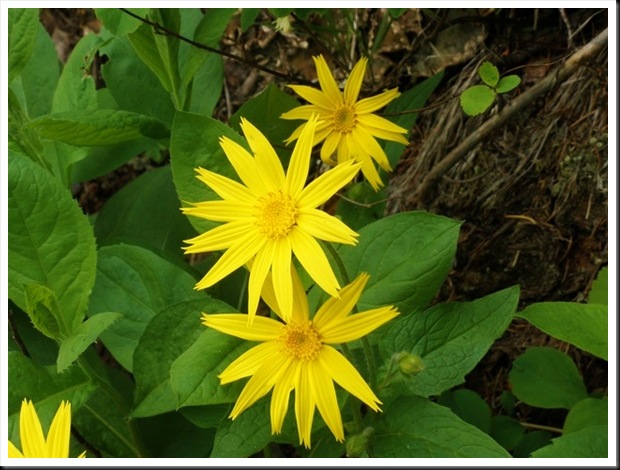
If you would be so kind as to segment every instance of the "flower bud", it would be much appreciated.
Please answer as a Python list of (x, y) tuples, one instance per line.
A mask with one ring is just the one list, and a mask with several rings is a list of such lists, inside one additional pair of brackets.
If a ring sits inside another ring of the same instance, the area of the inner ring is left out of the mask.
[(424, 370), (425, 368), (422, 358), (418, 355), (413, 354), (408, 352), (403, 352), (405, 353), (401, 353), (398, 364), (401, 372), (405, 375), (414, 375)]
[(347, 438), (345, 445), (346, 451), (346, 456), (349, 458), (354, 458), (363, 456), (366, 452), (371, 438), (374, 434), (374, 428), (370, 427), (366, 427), (363, 432), (353, 435)]

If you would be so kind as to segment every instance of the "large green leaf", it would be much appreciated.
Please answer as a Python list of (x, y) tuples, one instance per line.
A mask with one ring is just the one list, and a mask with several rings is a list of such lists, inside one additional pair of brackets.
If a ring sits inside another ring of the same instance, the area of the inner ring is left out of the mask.
[[(100, 69), (107, 87), (120, 109), (154, 117), (170, 127), (174, 114), (174, 106), (169, 93), (164, 88), (158, 79), (137, 55), (131, 46), (127, 38), (109, 38), (108, 42), (101, 47), (101, 52), (107, 56), (108, 60)], [(105, 37), (104, 32), (101, 37)], [(148, 99), (143, 98), (148, 95)]]
[(23, 95), (23, 103), (28, 116), (33, 118), (50, 112), (53, 97), (60, 74), (60, 63), (52, 40), (43, 26), (37, 20), (37, 31), (33, 54), (26, 64), (21, 74), (12, 84), (12, 88), (21, 90), (17, 94)]
[(8, 211), (9, 231), (8, 236), (9, 296), (22, 310), (28, 311), (24, 288), (29, 284), (39, 284), (48, 288), (56, 297), (60, 318), (57, 318), (61, 333), (71, 335), (82, 321), (95, 277), (96, 258), (95, 241), (90, 224), (67, 190), (50, 173), (26, 158), (15, 156), (9, 159), (8, 172)]
[(15, 444), (19, 444), (19, 414), (22, 400), (26, 398), (33, 401), (40, 419), (44, 426), (49, 426), (62, 400), (70, 401), (74, 412), (79, 409), (96, 387), (90, 381), (80, 368), (74, 366), (61, 374), (57, 374), (55, 366), (40, 366), (20, 352), (13, 351), (5, 353), (8, 360), (7, 374), (8, 378), (8, 419), (9, 439)]
[(558, 339), (565, 341), (606, 360), (608, 356), (608, 311), (607, 306), (598, 304), (582, 304), (571, 302), (544, 302), (532, 304), (517, 314), (544, 332)]
[(89, 304), (89, 317), (104, 312), (118, 312), (124, 315), (102, 334), (101, 339), (119, 363), (129, 371), (133, 370), (133, 353), (148, 322), (161, 310), (189, 299), (206, 298), (205, 294), (193, 290), (196, 280), (183, 269), (148, 250), (137, 246), (120, 244), (100, 248), (97, 266), (97, 276)]
[(591, 289), (588, 295), (588, 302), (594, 304), (608, 305), (608, 267), (606, 266), (601, 268), (595, 280), (592, 285)]
[(494, 457), (510, 457), (509, 453), (486, 434), (475, 427), (464, 422), (448, 409), (420, 397), (402, 397), (389, 405), (381, 414), (388, 430), (377, 430), (373, 446), (375, 456), (382, 458), (456, 458), (471, 457), (475, 458)]
[(480, 395), (473, 391), (468, 389), (458, 389), (460, 390), (448, 391), (440, 396), (437, 402), (438, 404), (449, 408), (460, 418), (464, 421), (475, 426), (482, 431), (489, 434), (491, 427), (491, 410), (488, 404), (482, 399)]
[(576, 365), (567, 355), (555, 349), (547, 347), (530, 347), (514, 361), (509, 377), (512, 388), (512, 393), (520, 400), (529, 405), (544, 408), (564, 408), (569, 409), (578, 402), (587, 397), (587, 391)]
[[(201, 312), (218, 313), (231, 312), (235, 309), (220, 301), (204, 295), (201, 299), (188, 300), (161, 310), (147, 326), (135, 351), (134, 360), (136, 387), (134, 416), (139, 417), (151, 416), (174, 410), (183, 405), (191, 406), (187, 399), (195, 391), (198, 401), (204, 403), (220, 403), (233, 401), (239, 392), (239, 385), (235, 384), (220, 388), (212, 398), (201, 391), (204, 384), (213, 392), (216, 383), (215, 370), (222, 371), (224, 365), (218, 362), (226, 359), (228, 362), (237, 357), (230, 357), (231, 353), (244, 342), (235, 338), (219, 334), (220, 338), (216, 338), (213, 331), (207, 330), (200, 322)], [(214, 339), (213, 346), (222, 349), (216, 352), (217, 358), (199, 358), (199, 364), (193, 365), (186, 361), (196, 350), (209, 349), (202, 335), (209, 339)], [(179, 377), (178, 373), (185, 371), (190, 375), (186, 378)], [(175, 389), (182, 393), (183, 397), (178, 396)]]
[(423, 312), (399, 317), (385, 329), (379, 341), (380, 350), (387, 359), (394, 354), (404, 351), (420, 356), (425, 368), (410, 379), (404, 380), (403, 384), (410, 393), (424, 396), (437, 395), (464, 381), (464, 376), (475, 367), (496, 339), (501, 336), (510, 323), (517, 306), (519, 294), (519, 287), (511, 287), (471, 302), (463, 302), (439, 304)]
[(608, 458), (608, 429), (607, 425), (597, 425), (582, 429), (573, 433), (561, 436), (552, 440), (552, 444), (537, 450), (530, 456), (537, 458), (572, 458), (576, 459), (583, 458)]
[(19, 75), (29, 60), (35, 48), (35, 42), (39, 21), (39, 8), (8, 8), (8, 71), (9, 83)]
[(608, 399), (592, 398), (588, 397), (574, 405), (569, 412), (565, 420), (563, 427), (563, 434), (569, 434), (594, 425), (608, 425)]
[[(136, 30), (142, 23), (139, 19), (133, 17), (117, 8), (95, 8), (95, 12), (97, 16), (102, 22), (104, 26), (116, 36), (124, 36)], [(141, 17), (145, 17), (149, 10), (148, 8), (128, 8), (128, 10)]]
[(94, 231), (99, 246), (104, 246), (122, 243), (138, 245), (161, 254), (165, 253), (170, 256), (182, 260), (183, 255), (181, 247), (184, 239), (191, 237), (196, 233), (180, 210), (180, 204), (173, 184), (170, 166), (165, 166), (145, 173), (113, 195), (102, 208), (95, 222)]
[(99, 36), (94, 34), (86, 34), (75, 46), (63, 68), (52, 102), (52, 112), (57, 113), (78, 110), (83, 112), (97, 109), (97, 96), (94, 80), (89, 71), (96, 52), (103, 42)]
[[(247, 148), (245, 140), (230, 128), (221, 122), (208, 117), (190, 113), (177, 112), (175, 116), (171, 134), (171, 163), (174, 183), (180, 200), (184, 207), (187, 203), (221, 199), (210, 188), (196, 178), (196, 168), (201, 167), (236, 180), (236, 173), (219, 144), (220, 137), (225, 136)], [(190, 222), (198, 232), (203, 232), (214, 227), (219, 224), (195, 217), (188, 217)]]
[(37, 129), (41, 137), (58, 141), (77, 146), (107, 146), (129, 141), (143, 137), (159, 140), (168, 139), (169, 132), (165, 125), (154, 118), (126, 111), (107, 109), (100, 109), (92, 111), (74, 111), (45, 115), (30, 121), (27, 126)]
[(396, 214), (379, 220), (366, 226), (359, 231), (359, 242), (357, 246), (339, 246), (339, 251), (351, 280), (360, 272), (367, 272), (371, 276), (366, 288), (358, 304), (359, 309), (364, 310), (393, 304), (404, 314), (426, 307), (442, 285), (451, 267), (456, 248), (460, 224), (454, 220), (424, 212), (409, 212)]

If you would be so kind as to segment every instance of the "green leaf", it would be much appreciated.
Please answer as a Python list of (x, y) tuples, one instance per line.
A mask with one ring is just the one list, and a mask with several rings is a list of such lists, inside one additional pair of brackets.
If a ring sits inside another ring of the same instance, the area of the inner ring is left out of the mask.
[[(145, 173), (114, 194), (104, 205), (100, 211), (94, 226), (94, 231), (99, 247), (123, 243), (138, 245), (156, 252), (182, 260), (183, 256), (181, 248), (184, 240), (193, 237), (196, 233), (180, 210), (180, 204), (173, 184), (170, 166), (165, 166)], [(152, 210), (155, 204), (159, 210)]]
[[(230, 178), (237, 179), (236, 173), (219, 145), (219, 138), (224, 135), (247, 148), (245, 140), (223, 123), (214, 119), (192, 113), (176, 112), (171, 133), (171, 140), (170, 149), (173, 178), (178, 196), (183, 206), (192, 202), (221, 199), (209, 187), (196, 178), (196, 168), (201, 167)], [(193, 227), (200, 233), (215, 227), (217, 223), (194, 217), (187, 217)]]
[(497, 68), (491, 63), (487, 61), (482, 63), (478, 71), (479, 75), (485, 84), (486, 84), (490, 87), (495, 87), (499, 80), (499, 72)]
[(451, 267), (456, 248), (460, 224), (454, 220), (424, 212), (404, 212), (387, 217), (366, 226), (359, 231), (359, 242), (355, 247), (343, 245), (339, 246), (339, 251), (350, 278), (354, 278), (359, 272), (367, 272), (371, 276), (366, 288), (358, 304), (360, 311), (394, 304), (404, 314), (426, 307), (435, 295), (444, 281)]
[(226, 420), (232, 408), (232, 404), (219, 404), (217, 405), (209, 405), (203, 406), (185, 407), (179, 410), (179, 411), (184, 417), (195, 425), (202, 428), (217, 428), (223, 420)]
[(595, 280), (592, 285), (588, 298), (588, 303), (595, 304), (608, 305), (608, 267), (603, 267), (599, 272)]
[(373, 447), (375, 456), (381, 458), (418, 458), (511, 457), (503, 448), (487, 435), (475, 427), (464, 422), (448, 409), (421, 397), (402, 397), (387, 406), (382, 415), (388, 430), (377, 430)]
[(205, 458), (209, 457), (215, 433), (214, 429), (199, 429), (186, 419), (183, 413), (172, 412), (152, 417), (137, 420), (141, 438), (148, 451), (148, 456), (152, 458)]
[(260, 8), (243, 8), (241, 12), (240, 23), (242, 32), (246, 32), (249, 27), (253, 25), (261, 10)]
[[(118, 362), (129, 371), (133, 371), (133, 355), (138, 342), (148, 323), (157, 313), (164, 309), (183, 301), (193, 299), (207, 299), (206, 294), (193, 290), (196, 280), (183, 269), (148, 250), (137, 246), (120, 244), (100, 248), (97, 266), (97, 278), (91, 295), (89, 307), (89, 317), (105, 312), (118, 312), (124, 315), (101, 335), (101, 339)], [(161, 335), (168, 334), (162, 330)]]
[(7, 370), (9, 387), (7, 389), (9, 439), (20, 448), (19, 444), (19, 415), (22, 401), (25, 397), (33, 402), (40, 420), (43, 424), (44, 430), (48, 428), (62, 400), (70, 400), (74, 412), (80, 408), (95, 388), (79, 367), (73, 367), (61, 374), (57, 374), (55, 366), (40, 366), (20, 352), (13, 351), (6, 353), (8, 364)]
[(44, 159), (44, 149), (37, 132), (31, 129), (26, 128), (26, 123), (30, 120), (27, 116), (13, 91), (9, 88), (8, 99), (8, 131), (9, 153), (20, 154), (31, 159), (34, 162), (47, 169), (51, 169), (50, 164)]
[(52, 40), (41, 23), (37, 21), (37, 31), (33, 54), (25, 65), (20, 76), (11, 84), (14, 89), (20, 88), (23, 95), (23, 103), (27, 114), (31, 119), (50, 112), (54, 93), (60, 76), (60, 63)]
[(389, 8), (387, 9), (390, 15), (393, 19), (396, 19), (403, 15), (408, 9), (409, 8)]
[(203, 64), (197, 71), (191, 84), (191, 100), (189, 106), (189, 112), (210, 116), (218, 103), (223, 89), (224, 77), (224, 62), (222, 56), (215, 54), (209, 54)]
[(524, 434), (512, 452), (513, 457), (518, 458), (528, 458), (536, 450), (551, 443), (552, 434), (546, 431), (534, 431)]
[[(133, 386), (131, 379), (124, 371), (104, 367), (98, 363), (96, 373), (107, 385), (101, 386), (90, 396), (88, 401), (72, 416), (72, 426), (76, 428), (82, 438), (101, 453), (102, 457), (127, 458), (143, 457), (137, 443), (135, 425), (128, 416), (131, 404), (131, 393)], [(95, 354), (87, 356), (90, 361), (101, 361)], [(94, 457), (88, 451), (86, 458)], [(87, 351), (86, 355), (92, 351)]]
[(507, 75), (509, 76), (502, 77), (497, 85), (495, 89), (497, 93), (505, 93), (511, 91), (519, 85), (521, 81), (520, 77), (516, 75)]
[(490, 436), (503, 447), (508, 450), (513, 450), (519, 444), (525, 433), (525, 429), (515, 418), (500, 415), (491, 417), (491, 425)]
[(424, 396), (437, 395), (464, 381), (464, 376), (475, 367), (496, 339), (500, 337), (510, 323), (518, 302), (519, 294), (519, 287), (511, 287), (471, 302), (461, 302), (441, 304), (432, 307), (425, 311), (412, 315), (404, 315), (392, 322), (383, 332), (378, 344), (384, 357), (389, 358), (395, 353), (407, 351), (420, 356), (425, 366), (424, 370), (415, 375), (413, 379), (405, 381), (404, 385), (410, 393)]
[[(101, 71), (107, 87), (120, 109), (154, 117), (170, 128), (174, 114), (174, 106), (169, 93), (164, 88), (156, 76), (135, 53), (127, 38), (113, 38), (101, 47), (101, 52), (105, 54), (109, 60), (101, 66)], [(148, 99), (143, 98), (148, 95)]]
[(39, 21), (39, 8), (8, 8), (8, 15), (8, 82), (10, 83), (19, 75), (29, 60), (35, 48), (35, 42)]
[[(131, 16), (117, 8), (95, 8), (96, 15), (102, 22), (105, 27), (116, 36), (124, 36), (136, 30), (143, 22), (138, 19)], [(149, 11), (149, 8), (128, 8), (126, 9), (144, 18)]]
[[(430, 77), (425, 79), (410, 90), (403, 93), (386, 107), (385, 113), (392, 122), (406, 129), (411, 129), (417, 121), (419, 113), (407, 113), (397, 116), (389, 117), (389, 113), (399, 113), (422, 108), (426, 103), (443, 78), (444, 72), (443, 70)], [(384, 146), (385, 151), (391, 166), (394, 168), (398, 162), (405, 148), (403, 144), (387, 141)]]
[(489, 406), (476, 392), (466, 389), (444, 392), (439, 398), (437, 402), (438, 404), (449, 408), (460, 418), (467, 423), (475, 426), (483, 432), (489, 434), (491, 427), (491, 410)]
[(299, 106), (299, 102), (289, 95), (285, 93), (272, 83), (259, 94), (245, 102), (229, 120), (230, 126), (241, 134), (240, 121), (242, 116), (261, 131), (278, 152), (280, 157), (285, 165), (292, 152), (293, 144), (288, 147), (284, 147), (284, 142), (300, 124), (298, 121), (280, 119), (280, 115), (293, 108)]
[[(170, 381), (172, 389), (178, 400), (178, 406), (190, 406), (229, 403), (235, 401), (238, 396), (240, 385), (232, 386), (222, 386), (218, 377), (227, 365), (247, 351), (252, 345), (235, 337), (223, 334), (203, 327), (202, 333), (198, 339), (172, 363), (170, 370)], [(233, 309), (222, 303), (219, 308), (229, 308), (222, 313), (232, 313)]]
[(467, 115), (474, 116), (480, 114), (486, 111), (491, 105), (494, 102), (496, 94), (494, 90), (485, 85), (474, 85), (463, 92), (460, 97), (460, 103), (463, 110)]
[(534, 452), (530, 455), (535, 458), (608, 458), (608, 427), (605, 425), (595, 425), (552, 440), (553, 443)]
[[(232, 312), (234, 309), (222, 302), (203, 295), (202, 298), (185, 301), (161, 310), (146, 327), (134, 354), (134, 364), (136, 385), (135, 400), (136, 406), (132, 414), (136, 417), (152, 416), (177, 409), (180, 405), (171, 385), (171, 370), (174, 366), (177, 371), (184, 366), (180, 358), (181, 364), (175, 364), (176, 360), (192, 347), (206, 332), (206, 328), (200, 322), (201, 312), (220, 313)], [(231, 401), (238, 396), (239, 383), (220, 388), (218, 399)], [(187, 383), (194, 381), (196, 376), (202, 374), (212, 374), (212, 371), (201, 371), (195, 366)], [(176, 386), (180, 389), (185, 385), (182, 378), (177, 378)], [(229, 350), (222, 350), (219, 354), (228, 354)], [(232, 346), (232, 343), (219, 343), (218, 344)], [(229, 394), (229, 399), (224, 399), (224, 394)], [(212, 367), (220, 367), (217, 363)], [(233, 338), (232, 341), (242, 342)], [(203, 358), (208, 362), (210, 358)]]
[(547, 347), (531, 347), (514, 361), (509, 377), (513, 394), (520, 400), (529, 405), (544, 408), (564, 408), (569, 409), (578, 402), (588, 396), (585, 386), (573, 361), (565, 354), (555, 349)]
[(91, 65), (96, 53), (103, 42), (99, 36), (94, 34), (87, 34), (79, 40), (64, 66), (52, 102), (52, 112), (56, 113), (72, 111), (88, 112), (97, 108), (97, 95), (93, 78), (90, 74)]
[(608, 356), (608, 316), (607, 307), (599, 304), (582, 304), (571, 302), (543, 302), (532, 304), (516, 315), (523, 318), (544, 332), (558, 339), (565, 341), (606, 360)]
[(32, 283), (46, 286), (56, 297), (61, 318), (59, 322), (60, 332), (69, 336), (82, 321), (95, 276), (96, 258), (95, 241), (91, 226), (71, 195), (50, 173), (26, 158), (15, 157), (8, 160), (8, 214), (9, 230), (8, 234), (9, 296), (22, 310), (27, 310), (24, 286)]
[(53, 292), (45, 285), (37, 284), (28, 284), (24, 286), (24, 291), (26, 299), (26, 311), (34, 327), (40, 332), (51, 339), (58, 340), (60, 337), (61, 329), (59, 324), (62, 320), (58, 307), (57, 299)]
[(59, 352), (57, 363), (57, 369), (60, 374), (67, 368), (98, 338), (100, 334), (122, 316), (118, 313), (114, 312), (107, 312), (96, 315), (80, 325), (72, 335), (62, 341)]
[[(56, 363), (59, 347), (56, 341), (49, 338), (36, 329), (27, 314), (16, 306), (13, 302), (9, 301), (9, 306), (8, 310), (11, 327), (15, 329), (16, 333), (15, 336), (20, 338), (22, 346), (14, 349), (19, 352), (23, 346), (28, 353), (30, 358), (38, 364), (45, 365), (52, 365)], [(14, 340), (11, 334), (9, 341)]]
[(575, 404), (570, 410), (565, 420), (563, 428), (563, 434), (566, 435), (594, 425), (608, 425), (608, 399), (586, 398)]
[[(168, 90), (174, 96), (179, 90), (180, 79), (178, 63), (179, 43), (178, 39), (167, 34), (153, 31), (152, 33), (155, 45), (159, 53), (160, 59), (170, 87)], [(180, 33), (181, 25), (181, 15), (179, 9), (171, 8), (152, 8), (149, 14), (149, 19), (157, 24), (162, 26), (175, 33)], [(178, 101), (176, 105), (181, 105)]]
[(77, 146), (107, 146), (129, 141), (143, 137), (161, 140), (169, 138), (169, 132), (164, 124), (153, 118), (122, 110), (101, 109), (92, 111), (73, 111), (42, 116), (29, 122), (26, 127), (35, 128), (43, 138), (55, 140)]

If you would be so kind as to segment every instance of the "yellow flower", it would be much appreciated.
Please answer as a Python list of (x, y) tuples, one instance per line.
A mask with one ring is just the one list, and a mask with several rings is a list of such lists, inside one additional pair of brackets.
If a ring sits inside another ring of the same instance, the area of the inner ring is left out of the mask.
[[(24, 399), (22, 403), (20, 414), (20, 436), (22, 451), (18, 450), (12, 442), (8, 442), (9, 447), (8, 452), (9, 458), (68, 458), (71, 429), (71, 406), (69, 402), (62, 401), (54, 417), (46, 439), (43, 432), (37, 413), (32, 402)], [(85, 451), (78, 457), (85, 458)]]
[[(360, 90), (367, 63), (367, 58), (360, 59), (354, 67), (344, 87), (344, 94), (340, 90), (330, 71), (325, 59), (321, 55), (313, 58), (316, 66), (321, 91), (308, 86), (298, 85), (289, 85), (296, 93), (310, 103), (293, 109), (281, 115), (282, 119), (302, 119), (307, 120), (315, 113), (323, 122), (319, 124), (314, 138), (313, 145), (323, 142), (321, 153), (322, 160), (330, 165), (334, 163), (332, 155), (336, 152), (336, 162), (340, 163), (352, 159), (362, 163), (362, 173), (376, 191), (383, 184), (373, 163), (373, 158), (386, 171), (392, 170), (384, 151), (374, 137), (408, 145), (408, 140), (401, 135), (408, 131), (386, 119), (372, 113), (385, 106), (399, 95), (398, 89), (387, 90), (376, 96), (358, 100)], [(300, 137), (302, 129), (308, 124), (301, 124), (287, 140), (287, 144)]]
[(305, 186), (309, 168), (313, 137), (317, 123), (317, 119), (311, 119), (294, 148), (286, 175), (274, 150), (262, 133), (246, 120), (242, 118), (241, 125), (254, 157), (242, 147), (226, 137), (220, 138), (220, 144), (243, 184), (201, 168), (197, 169), (199, 179), (213, 189), (223, 200), (199, 202), (182, 209), (184, 213), (224, 224), (185, 242), (190, 245), (184, 249), (187, 254), (228, 249), (196, 286), (197, 290), (210, 287), (235, 270), (247, 263), (251, 265), (249, 281), (248, 322), (252, 322), (256, 311), (262, 287), (270, 271), (277, 286), (276, 293), (284, 318), (288, 320), (292, 316), (293, 302), (290, 269), (293, 254), (318, 285), (332, 296), (337, 296), (339, 285), (326, 256), (316, 239), (355, 245), (357, 234), (339, 220), (317, 208), (351, 180), (359, 169), (359, 165), (349, 162), (328, 171)]
[[(246, 326), (245, 316), (241, 314), (203, 314), (203, 324), (218, 331), (247, 340), (261, 342), (234, 361), (219, 375), (222, 385), (247, 377), (251, 377), (242, 391), (229, 417), (234, 419), (273, 388), (270, 411), (272, 434), (281, 432), (283, 421), (287, 412), (290, 392), (295, 389), (295, 412), (300, 442), (309, 448), (311, 441), (311, 430), (315, 405), (338, 442), (344, 440), (344, 433), (342, 421), (336, 397), (334, 381), (374, 410), (379, 411), (379, 400), (350, 362), (330, 344), (338, 344), (359, 339), (398, 315), (398, 311), (392, 307), (378, 308), (351, 315), (351, 311), (361, 295), (369, 276), (363, 273), (339, 292), (340, 298), (331, 298), (320, 307), (312, 320), (309, 319), (309, 311), (307, 298), (296, 272), (292, 269), (293, 283), (294, 308), (292, 318), (284, 323), (272, 318), (256, 317), (252, 329)], [(282, 318), (273, 290), (273, 282), (267, 281), (262, 296), (276, 313)]]

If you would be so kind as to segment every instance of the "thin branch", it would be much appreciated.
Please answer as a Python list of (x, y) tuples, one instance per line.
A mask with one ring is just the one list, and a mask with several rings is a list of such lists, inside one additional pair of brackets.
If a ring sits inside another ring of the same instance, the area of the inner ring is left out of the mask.
[(124, 8), (120, 8), (120, 11), (154, 28), (155, 32), (164, 34), (189, 44), (197, 48), (221, 55), (245, 64), (249, 66), (283, 79), (289, 81), (307, 85), (313, 85), (312, 82), (277, 71), (264, 66), (252, 61), (248, 60), (241, 56), (218, 49), (214, 48), (187, 38), (159, 24), (142, 17)]
[(547, 92), (560, 83), (564, 81), (576, 71), (582, 62), (590, 58), (602, 50), (608, 41), (608, 29), (606, 29), (591, 41), (573, 54), (563, 65), (516, 98), (497, 114), (479, 127), (447, 155), (429, 172), (413, 195), (415, 201), (424, 202), (438, 183), (442, 176), (446, 173), (465, 155), (486, 137), (506, 123), (515, 115), (524, 109), (540, 96)]

